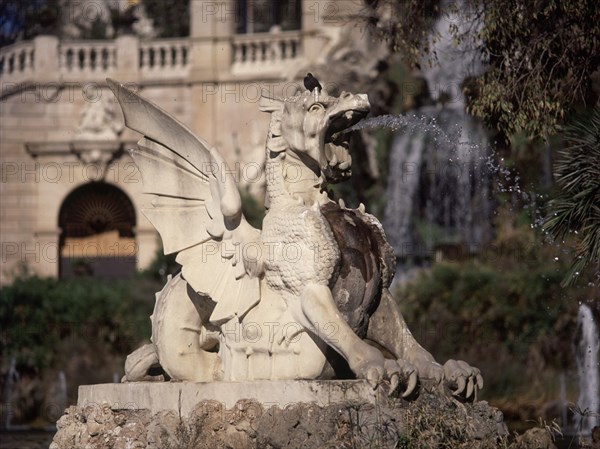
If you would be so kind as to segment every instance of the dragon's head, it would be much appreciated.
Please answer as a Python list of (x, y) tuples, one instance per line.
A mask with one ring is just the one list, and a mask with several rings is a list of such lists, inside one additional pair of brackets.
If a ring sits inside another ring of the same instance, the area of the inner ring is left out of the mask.
[(270, 131), (270, 138), (280, 150), (293, 151), (303, 163), (317, 172), (321, 172), (331, 180), (343, 178), (340, 173), (350, 173), (351, 159), (348, 149), (348, 141), (351, 134), (342, 132), (350, 127), (366, 116), (370, 110), (370, 105), (366, 94), (355, 94), (343, 92), (337, 97), (331, 96), (324, 89), (320, 93), (307, 91), (285, 99), (276, 107), (264, 107), (269, 102), (264, 102), (261, 110), (273, 112)]

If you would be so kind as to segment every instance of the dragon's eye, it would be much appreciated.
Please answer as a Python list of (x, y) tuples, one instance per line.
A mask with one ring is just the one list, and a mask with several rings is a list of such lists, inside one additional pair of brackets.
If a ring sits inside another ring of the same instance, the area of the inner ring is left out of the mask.
[(314, 103), (314, 104), (310, 106), (309, 111), (311, 113), (321, 112), (325, 110), (324, 106), (322, 104), (318, 103)]

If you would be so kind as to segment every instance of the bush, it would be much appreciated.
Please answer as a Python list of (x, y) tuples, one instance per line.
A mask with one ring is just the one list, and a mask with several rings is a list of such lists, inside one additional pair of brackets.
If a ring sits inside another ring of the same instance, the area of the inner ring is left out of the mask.
[(38, 372), (53, 366), (57, 356), (56, 349), (63, 339), (83, 339), (94, 345), (101, 342), (109, 344), (115, 352), (125, 354), (150, 335), (150, 322), (148, 318), (153, 306), (153, 294), (148, 289), (158, 289), (151, 283), (125, 281), (104, 281), (92, 278), (82, 278), (63, 281), (33, 277), (17, 278), (14, 283), (0, 290), (0, 325), (4, 331), (0, 337), (2, 358), (5, 362), (16, 356), (19, 371)]
[[(138, 276), (128, 280), (103, 280), (89, 277), (69, 280), (61, 280), (24, 275), (0, 290), (0, 353), (1, 357), (0, 386), (3, 402), (9, 405), (13, 423), (26, 423), (44, 426), (56, 423), (65, 405), (76, 402), (78, 385), (110, 382), (122, 374), (126, 355), (151, 336), (150, 316), (154, 303), (154, 293), (162, 288), (162, 282), (148, 275)], [(18, 378), (9, 390), (5, 384), (8, 369), (14, 357)], [(62, 394), (59, 379), (66, 379), (67, 390)]]
[[(396, 296), (406, 320), (419, 342), (441, 362), (451, 358), (461, 358), (482, 369), (486, 382), (483, 397), (498, 399), (519, 397), (521, 401), (551, 399), (558, 397), (558, 374), (573, 369), (572, 351), (578, 305), (592, 296), (589, 287), (562, 289), (560, 283), (568, 269), (567, 260), (558, 248), (537, 242), (532, 233), (514, 229), (507, 233), (500, 232), (495, 245), (497, 257), (482, 257), (464, 261), (438, 263), (415, 280), (402, 287)], [(524, 242), (534, 239), (529, 245)]]

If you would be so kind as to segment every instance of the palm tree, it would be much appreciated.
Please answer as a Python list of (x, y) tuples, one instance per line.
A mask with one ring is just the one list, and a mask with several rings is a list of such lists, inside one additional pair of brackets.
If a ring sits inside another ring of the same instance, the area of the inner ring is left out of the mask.
[(562, 192), (550, 203), (550, 214), (543, 227), (558, 240), (562, 240), (573, 233), (578, 236), (577, 252), (567, 275), (562, 282), (562, 286), (573, 285), (578, 276), (588, 266), (595, 270), (595, 274), (600, 277), (600, 107), (596, 107), (576, 117), (563, 128), (563, 134), (568, 145), (559, 152), (559, 159), (555, 167), (557, 180)]

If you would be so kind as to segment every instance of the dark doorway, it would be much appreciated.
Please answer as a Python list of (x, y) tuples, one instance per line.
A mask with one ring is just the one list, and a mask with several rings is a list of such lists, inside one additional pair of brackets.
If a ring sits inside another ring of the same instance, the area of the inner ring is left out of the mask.
[(134, 230), (136, 225), (135, 210), (132, 202), (124, 192), (115, 186), (102, 182), (93, 182), (77, 188), (66, 197), (61, 207), (59, 215), (59, 225), (61, 229), (60, 242), (60, 259), (59, 274), (61, 278), (88, 276), (119, 278), (131, 276), (135, 272), (137, 249)]

